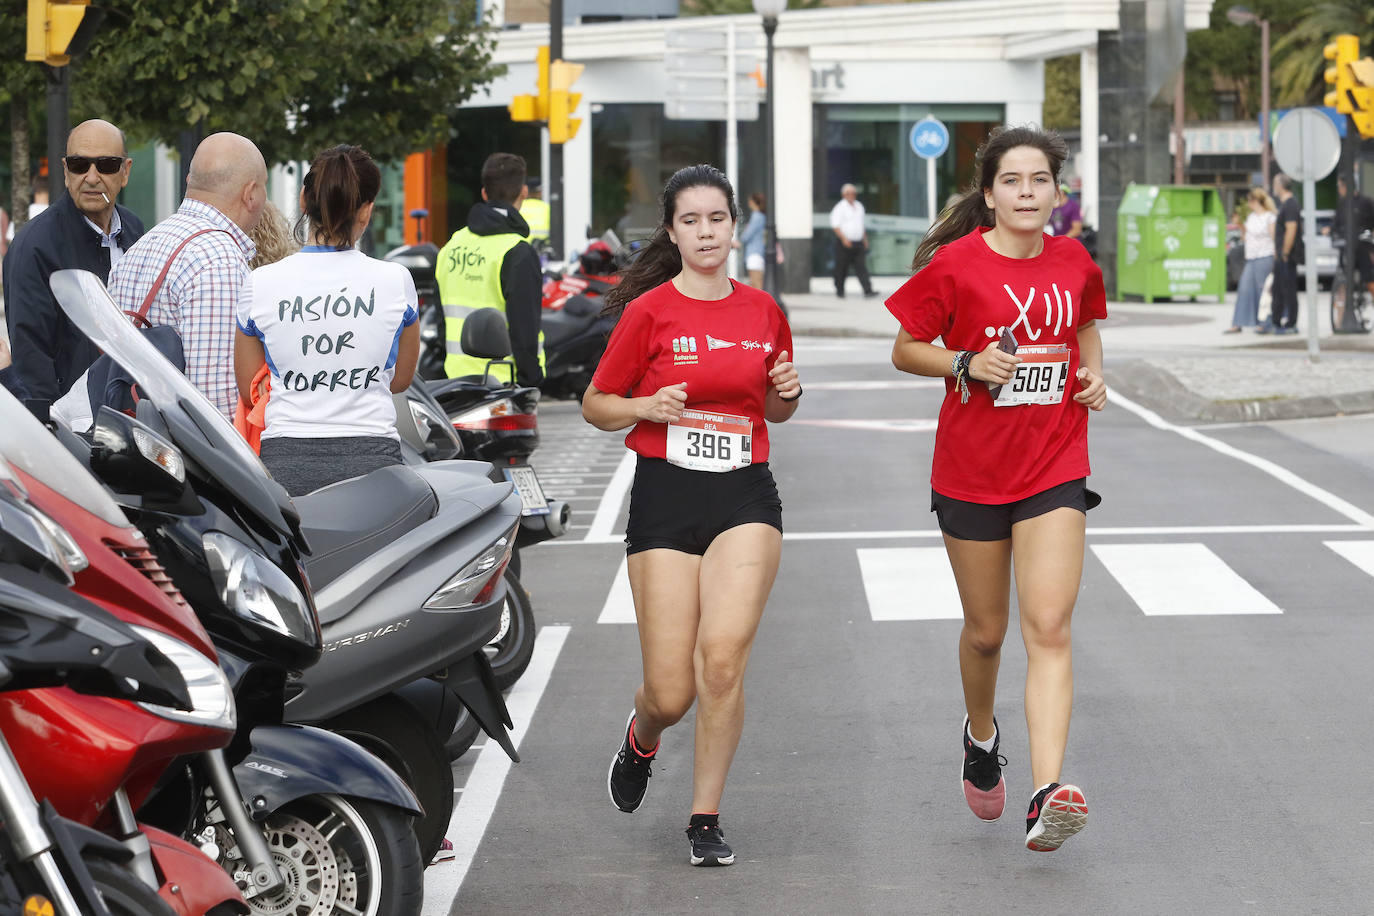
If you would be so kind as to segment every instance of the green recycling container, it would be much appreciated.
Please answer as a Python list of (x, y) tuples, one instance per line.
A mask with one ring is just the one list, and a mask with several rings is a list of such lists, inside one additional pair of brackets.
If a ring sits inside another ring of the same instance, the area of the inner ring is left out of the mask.
[(1222, 299), (1225, 293), (1225, 217), (1219, 193), (1214, 187), (1129, 184), (1118, 210), (1117, 288), (1118, 296), (1140, 295), (1147, 303), (1160, 299), (1180, 299), (1213, 296)]

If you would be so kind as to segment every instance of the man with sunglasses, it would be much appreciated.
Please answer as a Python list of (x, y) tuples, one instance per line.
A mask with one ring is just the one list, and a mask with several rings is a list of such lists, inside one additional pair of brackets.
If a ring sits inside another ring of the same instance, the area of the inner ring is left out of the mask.
[(6, 316), (15, 372), (28, 390), (27, 407), (46, 421), (50, 404), (64, 394), (100, 354), (96, 347), (69, 322), (52, 295), (48, 282), (53, 271), (71, 268), (89, 270), (105, 281), (120, 258), (142, 235), (145, 227), (134, 213), (114, 202), (128, 181), (131, 160), (127, 156), (123, 132), (104, 120), (87, 120), (70, 131), (62, 164), (67, 192), (18, 232), (3, 262), (3, 282)]

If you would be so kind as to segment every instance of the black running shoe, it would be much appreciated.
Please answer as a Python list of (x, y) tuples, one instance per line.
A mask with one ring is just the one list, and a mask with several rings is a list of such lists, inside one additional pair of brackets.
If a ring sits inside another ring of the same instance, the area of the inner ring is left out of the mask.
[(1070, 837), (1083, 829), (1086, 824), (1088, 808), (1084, 794), (1077, 786), (1052, 783), (1037, 792), (1031, 802), (1026, 821), (1026, 848), (1033, 851), (1055, 851)]
[(1008, 761), (999, 755), (1000, 733), (994, 717), (995, 734), (992, 750), (986, 751), (974, 744), (969, 737), (969, 721), (967, 715), (964, 720), (962, 735), (964, 754), (962, 770), (962, 787), (967, 804), (975, 815), (984, 821), (993, 821), (999, 818), (1003, 812), (1005, 804), (1005, 783), (1000, 769)]
[(698, 815), (694, 814), (686, 831), (691, 846), (690, 863), (694, 866), (730, 866), (735, 858), (733, 851), (725, 841), (716, 815)]
[(632, 710), (620, 749), (612, 759), (608, 774), (608, 788), (611, 799), (618, 809), (627, 813), (633, 813), (642, 802), (651, 773), (651, 763), (656, 754), (644, 756), (636, 751), (633, 744), (632, 733), (635, 714)]

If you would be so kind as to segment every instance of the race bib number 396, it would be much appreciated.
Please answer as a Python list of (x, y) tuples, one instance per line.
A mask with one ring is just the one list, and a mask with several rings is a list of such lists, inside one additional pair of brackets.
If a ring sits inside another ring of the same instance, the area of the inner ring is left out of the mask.
[(713, 472), (728, 472), (748, 465), (752, 462), (751, 449), (752, 423), (747, 417), (686, 409), (680, 419), (668, 424), (666, 457), (670, 463), (687, 469)]
[(1015, 354), (1023, 360), (1017, 367), (1012, 381), (1002, 387), (1000, 394), (994, 402), (995, 406), (1036, 405), (1049, 405), (1061, 403), (1065, 394), (1070, 354), (1066, 345), (1021, 346)]

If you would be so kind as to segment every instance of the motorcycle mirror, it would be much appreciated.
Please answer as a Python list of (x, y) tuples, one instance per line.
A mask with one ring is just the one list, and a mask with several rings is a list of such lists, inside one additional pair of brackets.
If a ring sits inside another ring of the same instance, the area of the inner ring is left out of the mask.
[(141, 497), (141, 504), (149, 508), (162, 507), (184, 514), (200, 514), (204, 509), (186, 480), (184, 460), (179, 450), (147, 425), (107, 406), (100, 406), (92, 433), (93, 444), (90, 459), (91, 469), (101, 480), (126, 499), (131, 495)]

